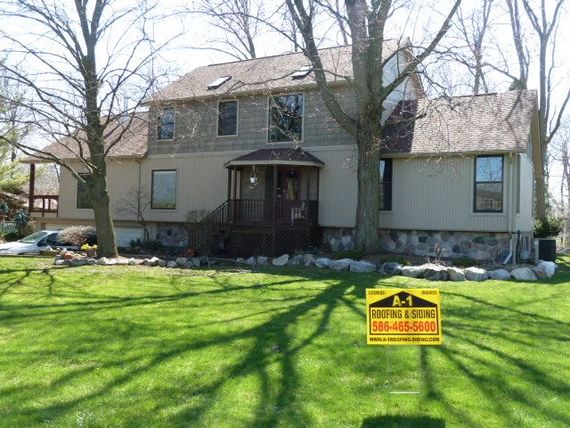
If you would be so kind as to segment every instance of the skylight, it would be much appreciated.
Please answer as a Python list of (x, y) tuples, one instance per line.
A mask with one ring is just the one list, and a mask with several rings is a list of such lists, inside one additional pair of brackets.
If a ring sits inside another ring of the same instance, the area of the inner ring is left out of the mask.
[(207, 87), (209, 90), (216, 89), (222, 85), (226, 82), (231, 79), (231, 76), (224, 76), (217, 79), (210, 83)]
[(311, 72), (312, 68), (311, 66), (305, 65), (307, 66), (303, 66), (294, 73), (292, 75), (292, 79), (301, 79), (305, 77)]

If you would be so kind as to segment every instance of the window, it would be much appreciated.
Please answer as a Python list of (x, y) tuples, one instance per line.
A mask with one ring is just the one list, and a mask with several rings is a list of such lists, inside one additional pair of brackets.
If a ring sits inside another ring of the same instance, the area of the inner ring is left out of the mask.
[(231, 79), (231, 76), (224, 76), (215, 80), (209, 84), (208, 83), (207, 89), (210, 90), (216, 89), (221, 86), (226, 82)]
[(283, 95), (270, 98), (269, 121), (269, 142), (283, 142), (298, 141), (302, 140), (302, 131), (303, 109), (304, 99), (303, 95)]
[(238, 101), (225, 101), (218, 103), (218, 136), (233, 136), (237, 135), (237, 125), (238, 105)]
[(380, 194), (379, 199), (379, 209), (383, 211), (390, 211), (392, 208), (392, 159), (381, 159), (379, 167), (380, 177), (379, 190)]
[(161, 110), (159, 117), (158, 126), (158, 140), (168, 140), (174, 138), (175, 122), (175, 112), (174, 108), (167, 108)]
[[(87, 187), (85, 183), (81, 181), (77, 181), (77, 196), (76, 200), (78, 209), (93, 209), (92, 204), (89, 202), (87, 194)], [(89, 179), (90, 174), (79, 174), (84, 180)]]
[(292, 74), (292, 79), (296, 80), (305, 78), (312, 70), (312, 67), (310, 66), (303, 66)]
[(152, 173), (151, 198), (151, 209), (176, 209), (176, 196), (177, 174), (177, 170), (153, 170)]
[(474, 196), (474, 212), (503, 212), (503, 156), (479, 156), (475, 158), (475, 173)]

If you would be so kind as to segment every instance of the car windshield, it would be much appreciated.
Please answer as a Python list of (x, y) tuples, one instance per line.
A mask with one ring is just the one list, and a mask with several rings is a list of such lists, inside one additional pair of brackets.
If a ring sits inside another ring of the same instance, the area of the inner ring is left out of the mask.
[(37, 232), (35, 233), (27, 236), (19, 240), (19, 242), (26, 243), (34, 243), (40, 240), (45, 237), (48, 233), (46, 232)]

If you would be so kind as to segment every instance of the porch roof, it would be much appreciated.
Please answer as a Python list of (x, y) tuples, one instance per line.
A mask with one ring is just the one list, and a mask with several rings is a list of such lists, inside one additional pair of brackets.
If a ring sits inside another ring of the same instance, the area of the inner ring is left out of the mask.
[(295, 148), (277, 148), (261, 149), (245, 154), (227, 162), (223, 165), (226, 167), (237, 166), (260, 165), (287, 165), (304, 166), (323, 167), (325, 164), (309, 152), (299, 147)]

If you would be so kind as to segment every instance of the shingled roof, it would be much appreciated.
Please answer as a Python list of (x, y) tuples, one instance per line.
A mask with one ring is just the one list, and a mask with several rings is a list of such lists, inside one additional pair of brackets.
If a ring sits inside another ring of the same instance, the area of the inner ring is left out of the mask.
[[(112, 121), (107, 127), (110, 131), (106, 138), (107, 147), (123, 132), (121, 139), (110, 148), (107, 158), (140, 158), (145, 156), (148, 150), (148, 113), (143, 113), (137, 113), (133, 118), (128, 128), (126, 128), (129, 122), (118, 120)], [(81, 132), (78, 138), (68, 137), (51, 143), (41, 150), (60, 159), (67, 160), (78, 159), (80, 156), (80, 146), (78, 141), (81, 141), (81, 147), (84, 153), (89, 153), (86, 143), (82, 141)], [(34, 163), (43, 160), (35, 157), (29, 157), (23, 160), (24, 163)]]
[(286, 165), (311, 166), (320, 167), (325, 166), (323, 162), (307, 151), (299, 147), (295, 148), (280, 148), (260, 149), (246, 154), (225, 163), (224, 167), (244, 165)]
[(526, 152), (530, 132), (536, 112), (536, 91), (528, 91), (513, 91), (504, 93), (444, 98), (434, 100), (424, 99), (416, 101), (402, 101), (396, 108), (387, 122), (391, 123), (385, 128), (382, 146), (383, 151), (395, 154), (420, 155), (497, 153), (504, 152)]
[[(309, 66), (310, 62), (303, 53), (293, 53), (211, 65), (196, 68), (176, 81), (155, 93), (150, 98), (150, 102), (179, 100), (193, 98), (204, 98), (229, 95), (285, 90), (292, 88), (316, 86), (313, 72), (304, 77), (296, 80), (292, 75), (303, 67)], [(347, 78), (352, 78), (351, 46), (341, 46), (318, 50), (328, 79), (330, 83), (345, 83)], [(385, 41), (384, 46), (384, 56), (387, 57), (398, 49), (397, 41)], [(217, 88), (208, 89), (209, 85), (216, 80), (226, 76), (232, 77)]]

